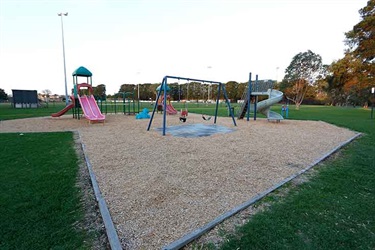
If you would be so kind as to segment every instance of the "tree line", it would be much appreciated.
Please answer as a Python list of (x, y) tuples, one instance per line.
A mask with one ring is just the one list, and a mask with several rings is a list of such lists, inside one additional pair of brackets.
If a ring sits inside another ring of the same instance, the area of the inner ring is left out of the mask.
[[(177, 82), (167, 84), (170, 89), (168, 93), (171, 99), (177, 101), (182, 100), (197, 101), (212, 101), (216, 100), (218, 93), (218, 84), (205, 83), (193, 81), (192, 82), (180, 84)], [(156, 90), (162, 83), (146, 83), (144, 84), (137, 85), (133, 84), (122, 84), (117, 94), (108, 97), (116, 97), (121, 98), (123, 93), (134, 93), (135, 99), (138, 99), (138, 86), (139, 88), (139, 100), (156, 100), (157, 90)], [(235, 81), (230, 81), (225, 84), (226, 91), (229, 99), (234, 102), (241, 99), (244, 92), (249, 82), (240, 83)], [(220, 99), (224, 98), (221, 91)], [(261, 80), (257, 82), (270, 81), (268, 80)]]

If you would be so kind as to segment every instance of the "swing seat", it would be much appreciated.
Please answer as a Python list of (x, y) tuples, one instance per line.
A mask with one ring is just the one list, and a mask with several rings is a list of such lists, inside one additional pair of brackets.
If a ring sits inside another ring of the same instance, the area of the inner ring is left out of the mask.
[(211, 118), (211, 116), (206, 117), (205, 115), (202, 115), (202, 119), (206, 121), (209, 121)]
[(180, 113), (182, 117), (188, 116), (188, 111), (186, 110), (181, 110)]
[(185, 123), (187, 119), (186, 117), (181, 117), (179, 118), (180, 122), (181, 122)]

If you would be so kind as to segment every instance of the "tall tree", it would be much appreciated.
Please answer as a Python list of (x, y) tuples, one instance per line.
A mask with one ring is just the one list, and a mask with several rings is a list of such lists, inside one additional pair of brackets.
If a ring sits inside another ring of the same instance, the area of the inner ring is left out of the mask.
[(0, 87), (0, 101), (4, 101), (8, 100), (8, 96), (4, 90), (5, 89), (1, 89)]
[(43, 90), (42, 89), (42, 94), (45, 99), (45, 100), (48, 104), (50, 95), (52, 93), (51, 90), (47, 89)]
[(324, 68), (322, 64), (322, 59), (320, 55), (313, 53), (310, 49), (306, 52), (301, 52), (294, 56), (290, 64), (285, 71), (285, 76), (283, 81), (287, 98), (296, 104), (296, 109), (300, 109), (299, 108), (307, 92), (309, 87), (315, 84), (316, 80), (322, 77)]
[(122, 92), (132, 92), (136, 90), (137, 90), (137, 86), (134, 84), (123, 84), (120, 86), (119, 93)]
[(326, 78), (327, 82), (326, 91), (331, 101), (331, 105), (337, 105), (360, 104), (360, 100), (363, 95), (361, 89), (363, 84), (359, 81), (358, 74), (358, 70), (361, 66), (360, 61), (355, 58), (351, 53), (347, 53), (343, 58), (339, 60), (332, 63), (329, 69), (330, 73)]
[(352, 56), (354, 60), (358, 60), (357, 67), (351, 70), (355, 70), (355, 73), (358, 79), (358, 82), (363, 86), (357, 86), (357, 90), (360, 89), (360, 93), (367, 93), (366, 96), (361, 96), (357, 97), (361, 100), (369, 97), (369, 90), (371, 86), (375, 86), (374, 82), (375, 72), (375, 0), (369, 0), (364, 8), (360, 9), (359, 13), (361, 17), (361, 21), (352, 28), (354, 29), (346, 33), (346, 40), (345, 42), (348, 47), (346, 54)]
[(106, 86), (103, 84), (101, 84), (95, 87), (93, 87), (93, 90), (95, 98), (103, 100), (105, 100), (106, 94)]
[(228, 97), (231, 101), (235, 101), (239, 99), (238, 96), (238, 83), (235, 81), (230, 81), (226, 83), (225, 86)]

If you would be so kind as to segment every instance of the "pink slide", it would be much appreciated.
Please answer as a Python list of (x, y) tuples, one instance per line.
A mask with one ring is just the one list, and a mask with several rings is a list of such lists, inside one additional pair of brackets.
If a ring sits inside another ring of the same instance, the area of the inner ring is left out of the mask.
[(85, 117), (87, 119), (91, 122), (92, 121), (103, 121), (103, 123), (105, 119), (105, 115), (102, 114), (96, 102), (94, 97), (91, 95), (87, 96), (86, 95), (82, 96), (79, 96), (78, 98)]
[(74, 108), (74, 99), (71, 95), (70, 98), (72, 101), (72, 103), (68, 105), (63, 109), (60, 111), (56, 113), (51, 114), (52, 117), (59, 117), (63, 115), (69, 110), (73, 108)]
[(176, 109), (171, 105), (173, 104), (167, 104), (166, 106), (166, 110), (167, 114), (172, 115), (174, 115), (178, 113)]
[(51, 114), (52, 117), (59, 117), (65, 114), (66, 112), (74, 107), (74, 104), (69, 104), (69, 105), (65, 107), (65, 108), (60, 111), (56, 113)]

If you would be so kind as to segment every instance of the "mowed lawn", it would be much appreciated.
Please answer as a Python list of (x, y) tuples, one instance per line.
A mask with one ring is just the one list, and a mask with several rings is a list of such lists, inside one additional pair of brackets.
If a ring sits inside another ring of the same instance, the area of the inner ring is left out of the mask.
[[(289, 113), (289, 119), (321, 120), (364, 133), (362, 137), (347, 146), (334, 157), (324, 162), (313, 177), (309, 181), (297, 186), (288, 185), (289, 191), (287, 195), (269, 197), (259, 203), (272, 201), (270, 208), (253, 216), (248, 223), (233, 234), (224, 234), (228, 241), (223, 245), (218, 247), (210, 244), (201, 247), (208, 249), (375, 249), (375, 119), (370, 119), (369, 109), (316, 106), (302, 106), (298, 112), (291, 105)], [(18, 133), (0, 134), (0, 188), (0, 249), (91, 249), (94, 235), (83, 228), (85, 210), (81, 201), (82, 193), (77, 183), (78, 171), (78, 159), (75, 152), (73, 134), (69, 132), (59, 133)], [(204, 113), (208, 107), (196, 107), (189, 105), (189, 112)], [(49, 112), (38, 113), (39, 109), (32, 112), (32, 116), (42, 116)], [(4, 116), (0, 104), (0, 120), (5, 120)], [(23, 117), (21, 112), (11, 119)], [(275, 106), (273, 110), (280, 111), (280, 106)]]
[(1, 154), (0, 163), (0, 249), (91, 249), (93, 234), (84, 230), (84, 214), (81, 191), (77, 184), (78, 168), (78, 159), (74, 147), (73, 132), (63, 132), (59, 133), (0, 133), (0, 150)]
[(288, 185), (283, 188), (289, 190), (287, 195), (279, 195), (283, 190), (277, 191), (262, 201), (270, 204), (270, 208), (251, 217), (248, 223), (238, 228), (235, 233), (222, 233), (226, 243), (218, 247), (211, 244), (204, 245), (205, 249), (358, 249), (375, 249), (375, 119), (370, 119), (370, 113), (369, 109), (316, 106), (302, 106), (300, 110), (290, 109), (289, 118), (296, 119), (321, 120), (357, 131), (362, 132), (363, 136), (347, 146), (337, 154), (320, 165), (316, 174), (313, 175), (309, 181), (297, 186)]

